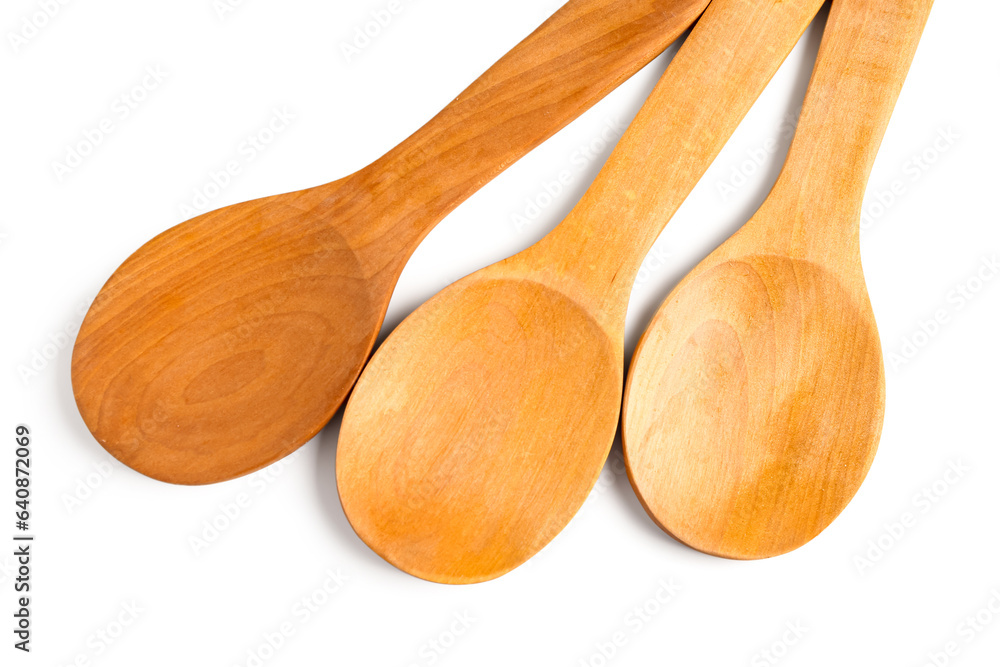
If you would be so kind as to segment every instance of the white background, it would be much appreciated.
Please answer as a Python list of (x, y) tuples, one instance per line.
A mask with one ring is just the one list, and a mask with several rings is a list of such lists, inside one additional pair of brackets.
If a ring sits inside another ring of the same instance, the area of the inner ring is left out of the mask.
[[(16, 53), (9, 39), (39, 9), (34, 0), (7, 0), (0, 14), (0, 88), (3, 92), (0, 229), (2, 439), (7, 470), (0, 475), (0, 541), (6, 546), (13, 532), (13, 430), (22, 421), (33, 428), (34, 650), (29, 656), (12, 649), (12, 548), (0, 545), (0, 663), (40, 665), (252, 665), (267, 636), (289, 622), (294, 632), (276, 652), (264, 648), (265, 666), (362, 665), (922, 665), (953, 640), (959, 651), (947, 664), (994, 666), (1000, 653), (1000, 614), (983, 611), (981, 631), (962, 624), (1000, 594), (999, 483), (1000, 279), (976, 283), (983, 261), (1000, 253), (997, 207), (999, 5), (989, 0), (943, 0), (936, 5), (872, 176), (865, 207), (877, 214), (862, 236), (863, 262), (887, 358), (887, 411), (881, 447), (867, 482), (848, 509), (825, 533), (797, 552), (760, 563), (729, 562), (690, 551), (659, 532), (642, 510), (622, 473), (619, 444), (589, 502), (563, 533), (529, 564), (492, 583), (457, 588), (422, 582), (390, 567), (355, 538), (338, 505), (333, 468), (339, 418), (290, 460), (254, 477), (202, 488), (179, 488), (152, 481), (108, 459), (76, 413), (69, 380), (71, 343), (58, 332), (77, 327), (83, 311), (114, 268), (144, 241), (186, 218), (181, 209), (282, 105), (296, 119), (211, 202), (211, 208), (333, 180), (365, 165), (410, 134), (560, 5), (559, 0), (478, 3), (461, 0), (403, 0), (403, 12), (350, 63), (339, 47), (388, 0), (247, 0), (221, 19), (210, 0), (69, 2)], [(661, 58), (552, 140), (503, 174), (444, 221), (412, 257), (393, 299), (385, 331), (447, 283), (533, 243), (565, 216), (600, 168), (600, 158), (582, 167), (572, 159), (611, 123), (631, 120), (667, 62)], [(680, 277), (749, 217), (767, 193), (780, 167), (821, 34), (815, 24), (664, 234), (633, 295), (628, 324), (628, 353), (657, 306)], [(76, 170), (59, 180), (52, 165), (107, 116), (115, 128)], [(562, 169), (572, 169), (574, 183), (522, 230), (513, 221)], [(160, 66), (167, 76), (125, 120), (112, 111), (115, 99), (141, 83), (147, 66)], [(773, 136), (782, 146), (726, 197), (719, 187)], [(240, 498), (246, 507), (197, 555), (190, 540)], [(949, 319), (913, 351), (904, 345), (939, 308)], [(880, 210), (879, 198), (898, 178), (906, 191)], [(142, 610), (119, 635), (117, 621), (132, 603)], [(600, 647), (620, 632), (625, 643), (607, 660)], [(330, 571), (347, 580), (334, 594), (321, 592)], [(656, 601), (663, 580), (681, 587), (668, 603)], [(888, 529), (908, 512), (916, 522), (894, 538)], [(960, 309), (956, 288), (980, 288)], [(914, 171), (913, 157), (926, 152), (934, 163)], [(325, 600), (305, 617), (300, 598)], [(946, 474), (953, 462), (969, 469), (960, 478)], [(936, 485), (933, 503), (916, 497)], [(771, 663), (759, 652), (773, 649), (780, 659)], [(98, 632), (117, 634), (109, 647)]]

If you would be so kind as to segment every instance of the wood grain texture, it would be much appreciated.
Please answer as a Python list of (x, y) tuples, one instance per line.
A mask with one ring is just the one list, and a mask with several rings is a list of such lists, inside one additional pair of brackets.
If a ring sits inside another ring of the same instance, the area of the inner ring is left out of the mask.
[(884, 374), (880, 343), (860, 264), (859, 229), (862, 200), (870, 171), (933, 0), (835, 0), (787, 162), (771, 194), (751, 220), (683, 279), (668, 297), (638, 344), (629, 374), (623, 411), (623, 442), (630, 479), (648, 513), (668, 534), (708, 554), (740, 559), (768, 558), (800, 547), (824, 530), (853, 497), (870, 468), (879, 440), (884, 409)]
[(346, 409), (337, 452), (338, 490), (346, 515), (359, 536), (388, 562), (418, 577), (445, 583), (473, 583), (500, 576), (527, 560), (553, 538), (580, 508), (600, 473), (616, 431), (623, 380), (623, 329), (629, 291), (642, 259), (667, 221), (702, 175), (815, 15), (823, 0), (713, 0), (590, 189), (568, 218), (551, 234), (528, 250), (458, 281), (421, 306), (392, 333), (364, 371)]
[(436, 223), (493, 177), (571, 121), (659, 54), (694, 22), (709, 0), (571, 0), (414, 135), (364, 170), (328, 185), (232, 206), (197, 217), (151, 240), (122, 264), (99, 293), (81, 328), (73, 354), (73, 388), (82, 417), (97, 440), (117, 459), (150, 477), (179, 484), (202, 484), (226, 480), (255, 471), (292, 452), (316, 434), (340, 406), (372, 349), (398, 276), (415, 247)]

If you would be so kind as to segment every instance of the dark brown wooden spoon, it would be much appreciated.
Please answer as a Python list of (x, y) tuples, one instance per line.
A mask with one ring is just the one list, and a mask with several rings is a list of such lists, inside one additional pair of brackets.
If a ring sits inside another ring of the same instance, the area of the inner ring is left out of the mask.
[(202, 215), (171, 229), (148, 242), (120, 266), (98, 295), (80, 330), (72, 361), (73, 387), (81, 415), (96, 439), (117, 459), (149, 477), (178, 484), (203, 484), (226, 480), (255, 471), (291, 453), (317, 433), (340, 406), (368, 358), (402, 267), (421, 240), (443, 217), (515, 161), (573, 120), (660, 53), (697, 19), (709, 0), (571, 0), (420, 130), (370, 166), (342, 180), (314, 188), (239, 204)]

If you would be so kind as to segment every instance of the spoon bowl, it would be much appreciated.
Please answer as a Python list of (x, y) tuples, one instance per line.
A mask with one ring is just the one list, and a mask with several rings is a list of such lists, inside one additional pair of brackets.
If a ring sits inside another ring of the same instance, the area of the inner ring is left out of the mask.
[[(469, 572), (500, 575), (516, 567), (549, 542), (582, 504), (600, 472), (616, 431), (623, 363), (621, 349), (583, 307), (561, 293), (538, 282), (491, 277), (488, 269), (447, 287), (392, 332), (370, 364), (349, 403), (341, 434), (341, 442), (356, 442), (369, 432), (380, 434), (363, 447), (343, 447), (338, 450), (338, 469), (351, 471), (338, 477), (340, 496), (354, 530), (387, 561), (421, 578), (463, 584), (480, 579)], [(444, 329), (449, 331), (448, 345), (426, 345)], [(559, 475), (540, 475), (539, 469), (559, 470)], [(538, 406), (546, 406), (544, 418), (535, 417)]]
[[(836, 274), (813, 262), (784, 256), (753, 254), (705, 260), (709, 268), (676, 287), (637, 348), (623, 410), (628, 438), (643, 445), (625, 448), (627, 467), (635, 487), (658, 492), (639, 495), (648, 512), (670, 535), (707, 554), (737, 558), (774, 556), (797, 548), (825, 530), (859, 488), (873, 460), (880, 434), (884, 405), (884, 376), (880, 343), (867, 295), (849, 290)], [(816, 484), (823, 485), (822, 500), (815, 502)], [(641, 399), (648, 395), (658, 396), (654, 403)]]
[(80, 412), (97, 440), (122, 462), (155, 478), (175, 483), (198, 484), (244, 474), (282, 458), (315, 433), (330, 419), (330, 406), (339, 405), (361, 367), (384, 315), (380, 299), (370, 294), (371, 284), (352, 245), (312, 210), (295, 207), (309, 192), (256, 200), (197, 217), (154, 238), (121, 265), (102, 290), (83, 322), (73, 354), (73, 386)]

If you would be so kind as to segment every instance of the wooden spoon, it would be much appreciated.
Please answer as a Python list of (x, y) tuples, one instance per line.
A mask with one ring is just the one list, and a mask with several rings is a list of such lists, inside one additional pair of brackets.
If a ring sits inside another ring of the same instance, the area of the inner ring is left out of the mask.
[(515, 161), (570, 122), (659, 54), (697, 19), (709, 0), (572, 0), (419, 131), (370, 166), (342, 180), (310, 189), (235, 205), (197, 217), (151, 240), (121, 265), (98, 295), (79, 332), (72, 363), (73, 386), (81, 415), (98, 441), (117, 459), (150, 477), (179, 484), (202, 484), (226, 480), (255, 471), (289, 454), (316, 434), (340, 406), (369, 355), (403, 266), (419, 242), (444, 216)]
[(552, 539), (579, 509), (598, 477), (615, 434), (622, 393), (624, 321), (632, 284), (644, 257), (667, 221), (692, 189), (818, 11), (823, 0), (713, 0), (583, 200), (556, 230), (531, 248), (450, 285), (407, 318), (374, 355), (347, 405), (337, 455), (338, 492), (348, 519), (360, 537), (388, 562), (418, 577), (445, 583), (471, 583), (495, 578), (522, 563)]
[(819, 534), (844, 508), (860, 486), (872, 462), (881, 430), (884, 407), (884, 376), (880, 343), (860, 264), (859, 220), (867, 179), (933, 0), (835, 0), (788, 160), (767, 200), (747, 224), (685, 277), (667, 298), (638, 345), (629, 374), (623, 413), (623, 443), (630, 479), (647, 512), (668, 534), (705, 553), (739, 559), (765, 558), (795, 549)]

